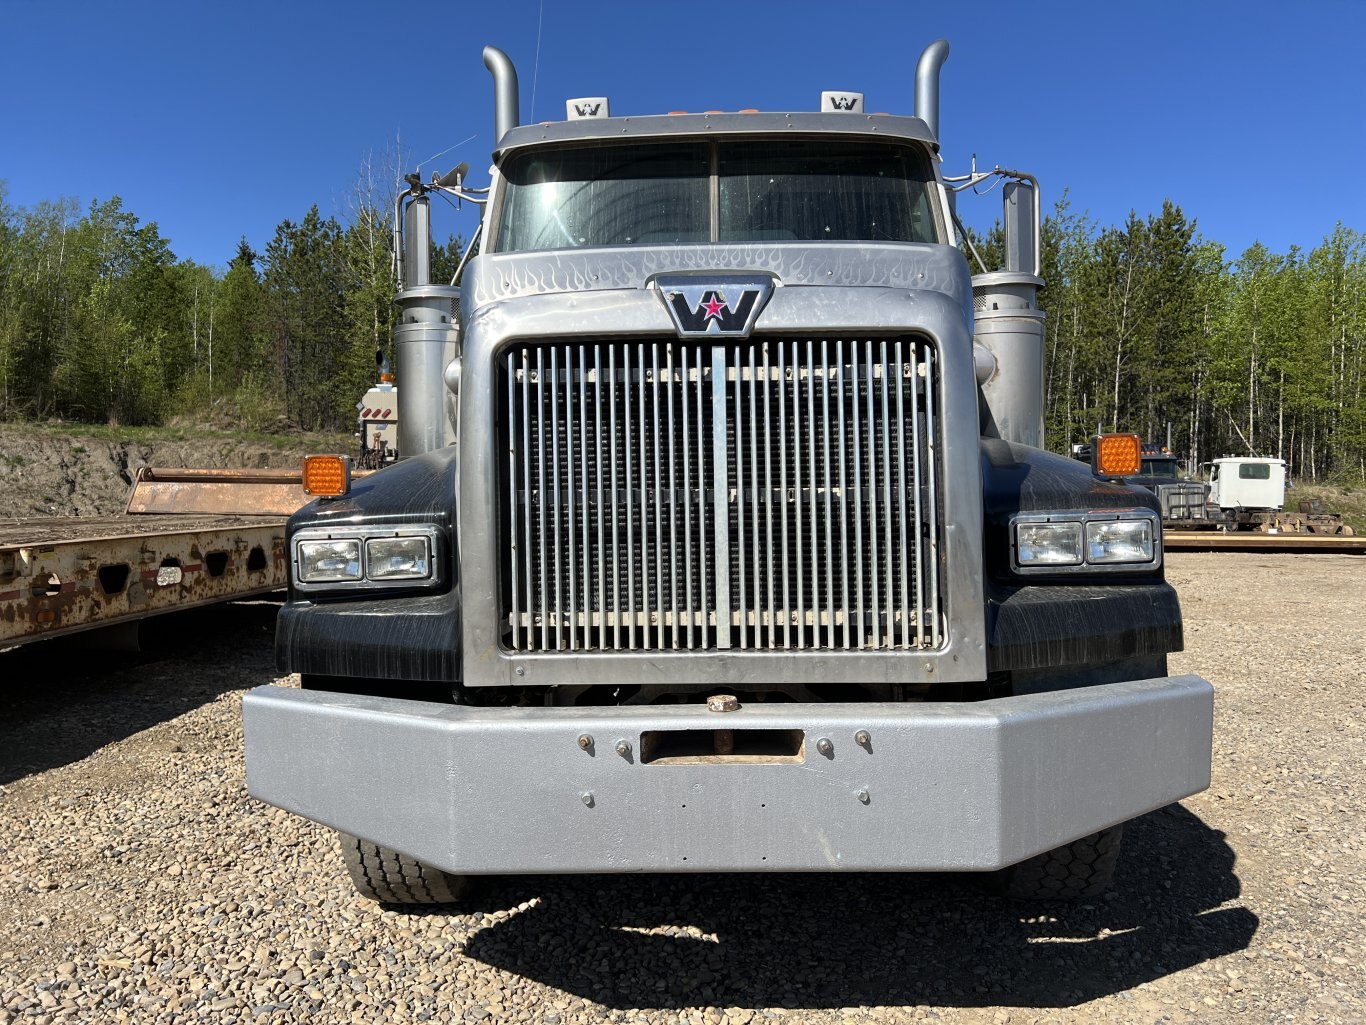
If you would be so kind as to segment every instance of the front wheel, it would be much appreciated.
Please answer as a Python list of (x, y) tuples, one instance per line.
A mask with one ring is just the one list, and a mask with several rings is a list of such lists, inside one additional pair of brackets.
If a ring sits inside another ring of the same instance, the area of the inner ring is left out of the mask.
[(469, 877), (450, 873), (430, 867), (399, 853), (339, 831), (338, 838), (342, 856), (356, 891), (362, 896), (381, 903), (411, 905), (458, 903), (468, 895), (472, 884)]
[(1026, 900), (1077, 900), (1098, 896), (1109, 888), (1113, 880), (1122, 842), (1123, 828), (1121, 823), (992, 874), (990, 885), (995, 892), (1013, 899)]

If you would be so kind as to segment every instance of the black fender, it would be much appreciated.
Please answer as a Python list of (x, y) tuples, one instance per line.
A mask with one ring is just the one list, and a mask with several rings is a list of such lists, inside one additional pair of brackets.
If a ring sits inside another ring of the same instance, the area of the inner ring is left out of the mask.
[(1161, 517), (1157, 497), (1145, 488), (1095, 478), (1088, 466), (1070, 458), (995, 439), (981, 439), (982, 458), (986, 616), (989, 671), (998, 671), (1098, 665), (1179, 651), (1184, 644), (1178, 595), (1163, 577), (1161, 566), (1144, 573), (1096, 575), (1060, 573), (1052, 577), (1017, 577), (1010, 572), (1010, 518), (1018, 512), (1034, 512), (1146, 509)]
[(291, 553), (294, 534), (303, 528), (414, 524), (437, 527), (443, 583), (439, 590), (418, 592), (364, 590), (302, 594), (293, 589), (277, 621), (276, 656), (280, 671), (323, 676), (454, 683), (460, 681), (460, 601), (456, 490), (458, 455), (454, 445), (406, 459), (357, 481), (345, 497), (316, 500), (295, 513), (288, 522), (286, 542)]

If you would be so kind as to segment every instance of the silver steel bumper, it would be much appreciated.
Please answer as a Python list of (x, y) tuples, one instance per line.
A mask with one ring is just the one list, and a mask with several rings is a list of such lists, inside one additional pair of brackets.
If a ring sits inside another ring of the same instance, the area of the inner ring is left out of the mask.
[[(517, 873), (864, 870), (989, 870), (1005, 866), (1203, 790), (1210, 779), (1213, 689), (1200, 677), (1183, 675), (972, 703), (756, 705), (720, 715), (692, 706), (561, 709), (479, 709), (271, 687), (256, 688), (243, 699), (248, 790), (255, 797), (455, 873)], [(722, 729), (802, 730), (806, 740), (799, 755), (784, 762), (641, 763), (643, 732)], [(623, 739), (631, 746), (627, 757), (615, 750)]]

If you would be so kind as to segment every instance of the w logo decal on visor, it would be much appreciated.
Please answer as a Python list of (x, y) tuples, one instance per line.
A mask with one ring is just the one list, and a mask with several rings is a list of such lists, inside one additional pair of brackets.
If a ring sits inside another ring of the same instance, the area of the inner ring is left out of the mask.
[(771, 277), (764, 275), (690, 275), (658, 275), (653, 281), (674, 322), (679, 337), (723, 336), (728, 337), (747, 337), (772, 293), (774, 283)]

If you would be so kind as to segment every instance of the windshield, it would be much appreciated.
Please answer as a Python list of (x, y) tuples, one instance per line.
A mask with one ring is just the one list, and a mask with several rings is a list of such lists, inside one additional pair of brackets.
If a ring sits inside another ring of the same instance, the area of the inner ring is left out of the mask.
[(532, 152), (511, 160), (504, 169), (506, 188), (496, 252), (595, 246), (723, 242), (822, 241), (937, 242), (939, 235), (928, 185), (934, 180), (926, 154), (916, 147), (856, 140), (818, 138), (589, 146)]
[(1141, 466), (1138, 476), (1169, 477), (1178, 477), (1183, 476), (1179, 471), (1179, 461), (1175, 458), (1162, 458), (1144, 457), (1141, 462)]

